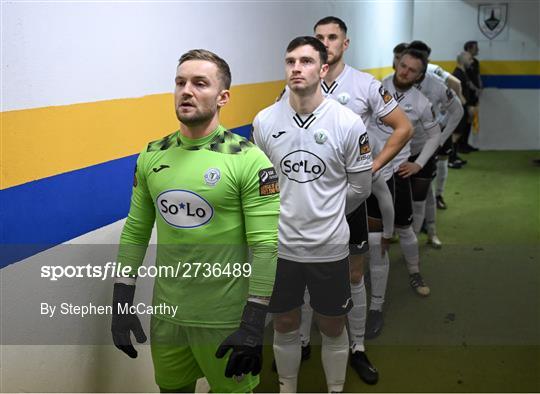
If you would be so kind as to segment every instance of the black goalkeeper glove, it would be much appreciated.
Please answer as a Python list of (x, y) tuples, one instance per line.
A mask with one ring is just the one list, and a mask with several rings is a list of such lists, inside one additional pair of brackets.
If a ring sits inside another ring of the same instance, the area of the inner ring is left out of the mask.
[(119, 283), (114, 284), (113, 301), (112, 307), (113, 311), (111, 330), (114, 344), (119, 349), (132, 358), (136, 358), (138, 354), (132, 344), (130, 336), (130, 331), (132, 331), (138, 343), (144, 343), (147, 339), (142, 327), (139, 319), (136, 314), (126, 314), (120, 313), (119, 307), (127, 305), (132, 307), (135, 290), (135, 286)]
[(217, 350), (215, 354), (217, 358), (222, 358), (232, 349), (226, 368), (225, 373), (225, 377), (241, 376), (244, 374), (252, 373), (252, 375), (256, 375), (260, 373), (262, 365), (262, 348), (266, 315), (268, 306), (253, 302), (248, 301), (244, 309), (241, 321), (240, 327), (224, 340)]

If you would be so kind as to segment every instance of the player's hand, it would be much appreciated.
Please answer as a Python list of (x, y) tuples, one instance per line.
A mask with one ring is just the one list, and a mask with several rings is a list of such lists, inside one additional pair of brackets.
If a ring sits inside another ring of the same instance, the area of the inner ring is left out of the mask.
[(381, 238), (381, 257), (384, 257), (385, 253), (386, 253), (389, 251), (392, 239), (393, 238), (385, 238), (383, 235)]
[(135, 286), (119, 283), (114, 284), (113, 303), (112, 307), (113, 311), (111, 330), (114, 344), (119, 349), (132, 358), (136, 358), (138, 354), (131, 342), (130, 332), (132, 331), (138, 343), (144, 343), (147, 339), (142, 327), (139, 319), (136, 314), (124, 314), (119, 310), (119, 306), (132, 305), (135, 291)]
[(268, 306), (248, 301), (244, 309), (241, 322), (240, 327), (224, 340), (217, 350), (215, 354), (217, 358), (223, 358), (232, 349), (225, 371), (225, 376), (230, 378), (234, 376), (238, 377), (250, 373), (255, 376), (260, 373), (262, 366), (262, 349), (265, 321)]
[(421, 170), (421, 166), (413, 162), (406, 162), (404, 163), (403, 163), (399, 166), (398, 173), (401, 177), (406, 178), (411, 176), (417, 173)]

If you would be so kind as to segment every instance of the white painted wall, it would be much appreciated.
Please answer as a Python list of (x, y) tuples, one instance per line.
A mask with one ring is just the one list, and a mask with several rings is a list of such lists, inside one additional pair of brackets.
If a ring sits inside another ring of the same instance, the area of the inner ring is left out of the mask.
[[(201, 47), (216, 51), (231, 64), (234, 85), (284, 79), (283, 56), (286, 45), (294, 36), (311, 34), (313, 25), (320, 18), (330, 15), (341, 17), (348, 23), (352, 46), (345, 57), (352, 66), (360, 68), (375, 68), (389, 65), (393, 43), (411, 40), (413, 2), (273, 2), (254, 1), (249, 3), (232, 2), (178, 3), (2, 2), (2, 111), (140, 96), (172, 91), (174, 71), (178, 57), (189, 48)], [(136, 360), (129, 359), (109, 344), (109, 319), (70, 321), (67, 326), (38, 315), (40, 302), (88, 299), (107, 305), (111, 302), (112, 282), (99, 280), (50, 282), (38, 276), (42, 264), (83, 265), (96, 260), (99, 253), (87, 252), (65, 259), (65, 246), (59, 246), (0, 270), (2, 331), (0, 391), (5, 392), (142, 392), (156, 391), (148, 346), (138, 346), (141, 356)], [(123, 220), (70, 241), (79, 244), (113, 244), (118, 242)], [(136, 299), (149, 300), (152, 284), (149, 280), (138, 284)], [(62, 335), (69, 339), (62, 343)]]
[[(432, 59), (443, 60), (454, 60), (459, 51), (463, 50), (463, 44), (469, 40), (478, 40), (480, 49), (479, 60), (538, 60), (540, 56), (539, 48), (540, 32), (539, 28), (540, 12), (540, 2), (536, 1), (522, 0), (502, 1), (498, 0), (492, 1), (453, 1), (448, 0), (444, 1), (415, 1), (414, 9), (413, 39), (425, 40), (432, 48)], [(508, 3), (508, 29), (490, 42), (478, 29), (477, 18), (478, 4)]]
[(101, 2), (18, 2), (2, 3), (2, 111), (119, 98), (137, 97), (150, 94), (168, 92), (173, 89), (173, 77), (178, 58), (187, 50), (202, 47), (216, 52), (230, 63), (233, 75), (233, 85), (284, 79), (283, 54), (288, 41), (297, 36), (311, 34), (313, 25), (321, 17), (335, 15), (344, 19), (349, 25), (354, 44), (350, 54), (353, 66), (364, 68), (373, 68), (388, 65), (388, 51), (396, 39), (405, 40), (411, 36), (412, 2), (347, 3), (332, 1), (322, 3), (292, 2), (231, 2), (218, 1), (214, 2), (111, 3)]
[(527, 150), (540, 149), (540, 90), (518, 90), (496, 89), (485, 89), (481, 98), (480, 117), (480, 131), (477, 136), (471, 135), (471, 141), (485, 150)]
[[(507, 1), (417, 1), (414, 5), (414, 17), (413, 38), (425, 41), (433, 48), (431, 58), (435, 60), (452, 61), (463, 48), (463, 44), (469, 40), (478, 40), (480, 53), (478, 57), (479, 61), (494, 60), (527, 61), (540, 59), (540, 2), (523, 0)], [(540, 149), (540, 95), (538, 90), (506, 89), (486, 88), (480, 103), (480, 132), (478, 136), (478, 146), (482, 149), (504, 150), (509, 149)], [(508, 28), (492, 41), (488, 40), (479, 30), (477, 22), (478, 4), (495, 3), (508, 3)]]

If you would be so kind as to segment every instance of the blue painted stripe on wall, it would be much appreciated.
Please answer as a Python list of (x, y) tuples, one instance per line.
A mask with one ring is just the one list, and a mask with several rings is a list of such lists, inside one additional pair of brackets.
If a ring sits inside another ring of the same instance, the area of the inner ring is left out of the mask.
[(128, 157), (43, 179), (0, 191), (1, 214), (3, 226), (1, 235), (2, 251), (0, 258), (0, 268), (98, 228), (114, 222), (128, 215), (133, 173), (137, 155)]
[(483, 75), (482, 78), (484, 88), (515, 89), (540, 89), (540, 75)]
[[(134, 168), (138, 154), (27, 183), (0, 191), (0, 216), (2, 225), (0, 229), (0, 269), (20, 260), (81, 235), (112, 223), (128, 215)], [(250, 124), (231, 130), (247, 138), (251, 130)]]
[(252, 126), (251, 124), (243, 126), (241, 126), (231, 130), (238, 134), (244, 137), (250, 139)]

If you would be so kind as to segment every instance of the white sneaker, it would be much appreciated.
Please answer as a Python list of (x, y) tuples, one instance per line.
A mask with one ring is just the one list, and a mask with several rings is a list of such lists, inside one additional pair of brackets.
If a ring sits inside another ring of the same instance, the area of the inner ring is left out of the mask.
[(427, 244), (431, 246), (436, 249), (441, 249), (442, 247), (442, 243), (438, 237), (436, 236), (438, 235), (428, 235), (427, 242)]
[(430, 289), (425, 283), (420, 273), (414, 273), (409, 275), (409, 281), (410, 285), (415, 292), (419, 295), (425, 297), (429, 295), (430, 293)]

